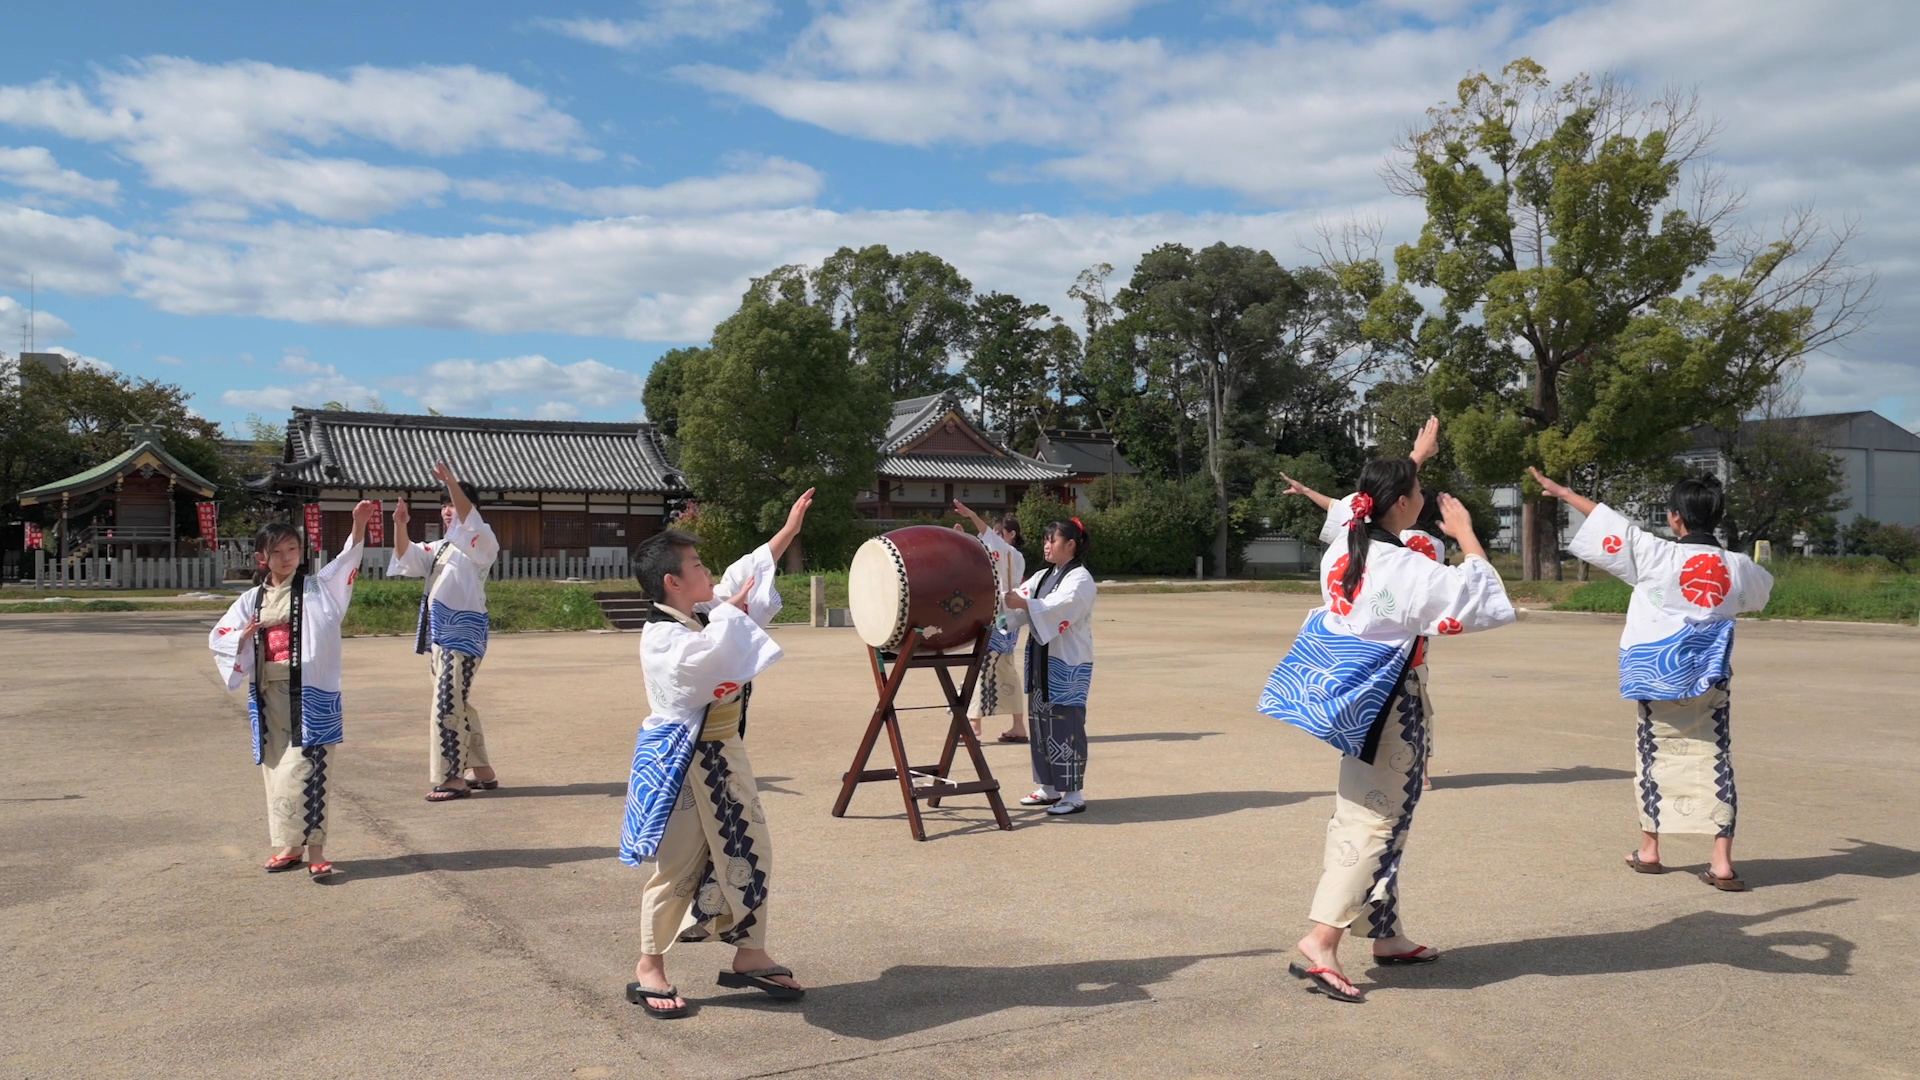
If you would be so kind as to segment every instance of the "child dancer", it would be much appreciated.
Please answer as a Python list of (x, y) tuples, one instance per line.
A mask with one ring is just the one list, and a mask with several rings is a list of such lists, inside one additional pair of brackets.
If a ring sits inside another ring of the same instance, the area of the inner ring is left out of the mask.
[[(733, 965), (717, 977), (721, 986), (760, 989), (777, 1000), (798, 1000), (805, 993), (789, 968), (778, 965), (766, 950), (771, 839), (743, 739), (751, 681), (779, 659), (782, 651), (764, 630), (782, 606), (774, 582), (780, 558), (800, 530), (814, 494), (810, 488), (793, 506), (785, 526), (765, 544), (729, 567), (717, 586), (697, 551), (697, 537), (670, 528), (638, 546), (637, 577), (655, 607), (643, 631), (640, 649), (650, 713), (637, 737), (619, 852), (620, 861), (635, 866), (653, 863), (641, 901), (642, 952), (626, 997), (657, 1019), (684, 1017), (687, 1005), (665, 975), (664, 955), (676, 940), (705, 940), (709, 933), (736, 947)], [(679, 935), (690, 914), (692, 927), (684, 938)]]
[(1086, 711), (1093, 666), (1092, 616), (1098, 587), (1084, 564), (1091, 540), (1078, 518), (1051, 522), (1045, 529), (1043, 553), (1049, 567), (1003, 597), (1011, 631), (1028, 626), (1025, 687), (1034, 731), (1030, 751), (1037, 790), (1019, 800), (1022, 806), (1045, 807), (1050, 817), (1085, 812), (1084, 777), (1088, 753)]
[(497, 539), (476, 508), (477, 492), (473, 484), (458, 478), (448, 464), (436, 463), (431, 474), (444, 485), (440, 509), (443, 531), (441, 540), (415, 545), (408, 535), (410, 512), (403, 498), (394, 507), (393, 554), (387, 571), (389, 576), (426, 578), (416, 633), (415, 652), (429, 655), (434, 686), (429, 713), (429, 803), (466, 798), (474, 788), (493, 790), (500, 786), (489, 759), (479, 713), (469, 701), (472, 680), (486, 651), (489, 635), (485, 579), (499, 552)]
[(1731, 859), (1738, 804), (1730, 748), (1730, 679), (1735, 615), (1765, 608), (1772, 584), (1772, 575), (1743, 555), (1725, 551), (1714, 534), (1725, 510), (1720, 481), (1711, 477), (1682, 480), (1671, 490), (1667, 520), (1678, 541), (1654, 537), (1608, 506), (1586, 498), (1532, 469), (1531, 474), (1544, 491), (1587, 516), (1568, 548), (1576, 556), (1633, 586), (1620, 651), (1620, 693), (1638, 706), (1636, 783), (1640, 796), (1641, 844), (1625, 861), (1633, 871), (1652, 874), (1663, 873), (1659, 842), (1661, 832), (1711, 834), (1714, 838), (1711, 861), (1699, 877), (1720, 891), (1744, 891)]
[[(1010, 628), (1004, 610), (999, 613), (989, 641), (990, 660), (981, 677), (977, 692), (968, 709), (975, 736), (981, 735), (981, 721), (1004, 710), (1012, 713), (1012, 726), (997, 737), (1001, 743), (1027, 743), (1025, 704), (1015, 652), (1019, 639), (1017, 631)], [(973, 524), (992, 562), (996, 580), (996, 600), (1025, 581), (1025, 558), (1020, 548), (1022, 537), (1017, 519), (1012, 513), (1004, 513), (992, 527), (958, 499), (953, 508)]]
[(332, 875), (335, 864), (325, 859), (327, 749), (343, 739), (341, 692), (341, 627), (359, 568), (367, 524), (377, 508), (372, 501), (360, 501), (354, 510), (351, 535), (340, 553), (319, 572), (310, 576), (303, 565), (304, 545), (300, 532), (283, 522), (266, 525), (255, 534), (256, 587), (239, 596), (208, 636), (218, 672), (229, 691), (250, 683), (248, 704), (255, 764), (261, 765), (266, 792), (270, 841), (276, 849), (264, 866), (268, 874), (297, 869), (305, 860), (312, 880)]
[(1310, 908), (1311, 929), (1296, 945), (1307, 961), (1288, 970), (1334, 1001), (1357, 1002), (1364, 998), (1343, 972), (1336, 953), (1344, 932), (1372, 939), (1375, 962), (1385, 965), (1431, 962), (1439, 953), (1408, 938), (1400, 918), (1398, 878), (1412, 817), (1420, 797), (1427, 753), (1423, 671), (1413, 663), (1421, 638), (1491, 629), (1514, 621), (1515, 613), (1476, 536), (1467, 509), (1449, 496), (1441, 495), (1441, 526), (1467, 556), (1461, 566), (1446, 566), (1408, 549), (1399, 537), (1419, 516), (1424, 499), (1413, 459), (1372, 460), (1361, 472), (1358, 492), (1350, 498), (1345, 544), (1329, 548), (1321, 563), (1323, 605), (1311, 612), (1287, 655), (1275, 668), (1257, 704), (1258, 711), (1300, 727), (1343, 751), (1334, 814), (1327, 828), (1322, 874)]

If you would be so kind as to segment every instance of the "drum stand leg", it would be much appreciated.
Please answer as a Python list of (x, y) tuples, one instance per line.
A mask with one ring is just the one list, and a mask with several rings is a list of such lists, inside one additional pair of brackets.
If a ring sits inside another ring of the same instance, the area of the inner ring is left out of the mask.
[[(970, 656), (914, 656), (918, 640), (910, 637), (898, 654), (891, 673), (883, 670), (879, 651), (869, 647), (868, 653), (879, 699), (832, 810), (833, 817), (844, 817), (856, 787), (863, 782), (898, 780), (910, 829), (917, 842), (926, 838), (918, 803), (924, 797), (935, 808), (946, 795), (986, 793), (999, 828), (1010, 831), (1012, 826), (982, 750), (966, 718), (966, 705), (979, 677), (986, 651), (987, 631), (981, 631)], [(938, 765), (914, 769), (906, 752), (895, 701), (906, 671), (914, 667), (933, 667), (940, 679), (950, 714), (950, 724)], [(954, 755), (963, 741), (979, 777), (978, 781), (956, 784), (949, 779)], [(894, 769), (870, 769), (866, 767), (884, 729), (895, 764)], [(965, 661), (968, 671), (962, 689), (957, 690), (946, 668)], [(921, 791), (914, 790), (914, 774), (931, 774), (933, 783)]]

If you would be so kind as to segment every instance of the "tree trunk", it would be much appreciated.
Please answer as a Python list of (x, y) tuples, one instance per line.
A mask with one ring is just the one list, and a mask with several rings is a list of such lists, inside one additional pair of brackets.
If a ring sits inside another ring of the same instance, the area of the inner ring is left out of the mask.
[[(1554, 581), (1562, 578), (1557, 541), (1557, 516), (1554, 501), (1543, 495), (1526, 501), (1522, 515), (1523, 549), (1523, 580), (1544, 580), (1550, 564)], [(1556, 379), (1558, 366), (1549, 356), (1535, 355), (1536, 368), (1532, 391), (1532, 404), (1539, 429), (1551, 428), (1557, 421), (1560, 412)]]

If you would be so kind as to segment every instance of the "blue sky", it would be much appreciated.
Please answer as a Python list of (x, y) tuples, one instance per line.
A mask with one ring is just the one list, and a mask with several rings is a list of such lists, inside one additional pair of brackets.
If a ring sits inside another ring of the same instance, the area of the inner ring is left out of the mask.
[(9, 13), (10, 66), (0, 80), (0, 351), (18, 348), (29, 273), (38, 276), (38, 341), (123, 371), (184, 383), (201, 412), (227, 425), (330, 399), (468, 414), (603, 418), (636, 417), (645, 369), (667, 347), (702, 340), (752, 275), (864, 242), (942, 253), (981, 289), (1002, 288), (1069, 311), (1065, 290), (1079, 269), (1104, 259), (1121, 268), (1159, 241), (1251, 243), (1304, 263), (1317, 225), (1372, 221), (1392, 246), (1418, 229), (1419, 207), (1388, 194), (1379, 177), (1397, 135), (1471, 70), (1531, 54), (1558, 76), (1611, 70), (1645, 93), (1692, 86), (1722, 126), (1715, 159), (1747, 196), (1744, 222), (1764, 232), (1798, 206), (1858, 229), (1850, 254), (1879, 277), (1880, 308), (1867, 332), (1807, 365), (1801, 397), (1808, 411), (1868, 407), (1920, 426), (1920, 322), (1905, 299), (1920, 286), (1920, 214), (1905, 203), (1920, 170), (1920, 16), (1904, 2), (1611, 1), (1508, 5), (1449, 0), (1364, 0), (1346, 4), (1108, 0), (633, 0), (544, 7), (460, 4), (154, 11), (150, 5), (69, 3)]

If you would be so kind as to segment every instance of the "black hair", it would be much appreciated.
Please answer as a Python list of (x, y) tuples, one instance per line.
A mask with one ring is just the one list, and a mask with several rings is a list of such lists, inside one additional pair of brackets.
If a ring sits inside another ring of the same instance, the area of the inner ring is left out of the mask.
[(1415, 520), (1413, 527), (1422, 531), (1438, 536), (1443, 535), (1440, 525), (1439, 501), (1433, 498), (1429, 498), (1423, 501), (1422, 508)]
[(1024, 541), (1024, 536), (1016, 516), (1011, 512), (1000, 514), (995, 526), (1008, 530), (1013, 534), (1009, 542), (1016, 548), (1020, 547)]
[(684, 550), (698, 547), (699, 541), (693, 534), (677, 529), (669, 528), (642, 541), (635, 549), (634, 560), (636, 577), (647, 598), (657, 604), (666, 600), (665, 578), (668, 574), (679, 575), (683, 574)]
[[(480, 503), (477, 488), (468, 480), (459, 480), (457, 485), (471, 506), (476, 506)], [(440, 496), (440, 502), (443, 506), (452, 502), (451, 491), (443, 487)]]
[[(1417, 481), (1417, 468), (1409, 457), (1373, 459), (1362, 468), (1358, 483), (1358, 492), (1369, 496), (1373, 505), (1371, 515), (1376, 522), (1400, 499), (1411, 494)], [(1348, 530), (1348, 564), (1340, 583), (1341, 592), (1349, 601), (1355, 596), (1365, 571), (1370, 540), (1368, 525), (1362, 523)]]
[(1055, 537), (1074, 542), (1076, 546), (1074, 558), (1066, 565), (1084, 563), (1090, 551), (1091, 540), (1090, 535), (1083, 525), (1076, 519), (1050, 521), (1043, 531), (1043, 538)]
[(1691, 478), (1683, 479), (1674, 485), (1668, 501), (1668, 508), (1679, 517), (1689, 533), (1710, 533), (1718, 527), (1724, 515), (1725, 503), (1722, 482), (1710, 473), (1697, 479)]
[[(304, 539), (300, 531), (287, 522), (270, 522), (260, 527), (256, 532), (254, 538), (254, 551), (256, 555), (263, 555), (270, 552), (283, 541), (290, 539), (303, 543), (302, 552), (304, 558)], [(253, 579), (255, 585), (265, 584), (269, 573), (268, 568), (264, 565), (258, 565)]]

